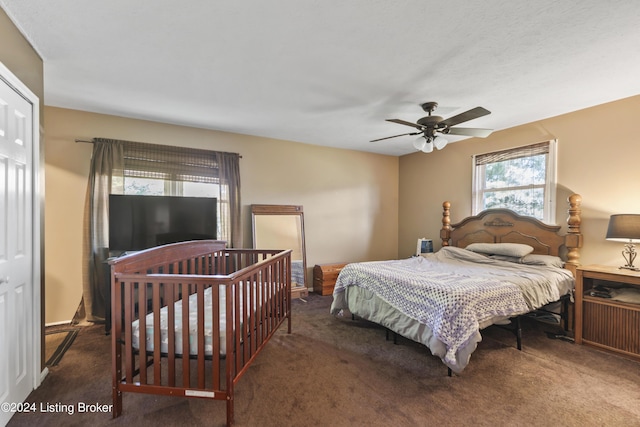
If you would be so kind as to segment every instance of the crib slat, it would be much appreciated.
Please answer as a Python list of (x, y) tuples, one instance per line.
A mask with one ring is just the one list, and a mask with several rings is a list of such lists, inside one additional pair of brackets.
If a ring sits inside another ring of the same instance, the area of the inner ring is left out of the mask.
[(238, 284), (241, 294), (241, 302), (242, 306), (240, 314), (240, 325), (242, 333), (243, 344), (243, 360), (246, 361), (250, 356), (250, 352), (252, 343), (250, 334), (251, 328), (250, 318), (248, 317), (250, 306), (250, 299), (248, 293), (248, 288), (255, 276), (250, 276), (247, 280), (243, 281)]
[(260, 304), (259, 297), (260, 287), (263, 280), (263, 270), (256, 272), (255, 279), (247, 284), (249, 297), (249, 310), (248, 317), (251, 324), (250, 336), (251, 338), (251, 349), (252, 347), (251, 355), (255, 354), (261, 342), (260, 335), (260, 315), (259, 310)]
[(263, 292), (262, 290), (265, 283), (268, 279), (267, 269), (262, 269), (259, 280), (258, 281), (253, 288), (253, 294), (252, 300), (254, 301), (253, 312), (252, 312), (255, 318), (255, 327), (256, 343), (255, 348), (257, 353), (264, 339), (263, 330), (264, 326), (263, 307), (263, 300), (262, 302)]
[(168, 371), (167, 376), (168, 386), (172, 387), (176, 387), (175, 368), (175, 363), (176, 359), (175, 354), (175, 306), (174, 302), (178, 300), (179, 296), (177, 292), (177, 287), (175, 282), (171, 282), (164, 285), (167, 286), (166, 295), (170, 296), (167, 303), (167, 338), (168, 348), (167, 354), (168, 366)]
[(250, 353), (252, 356), (258, 346), (259, 340), (259, 333), (258, 329), (259, 327), (257, 306), (256, 296), (257, 298), (256, 288), (260, 283), (260, 274), (256, 274), (257, 277), (255, 281), (246, 283), (246, 288), (248, 288), (248, 309), (246, 317), (250, 326), (250, 337), (251, 349)]
[(228, 282), (225, 291), (226, 292), (225, 305), (226, 329), (225, 337), (226, 341), (226, 358), (225, 381), (229, 398), (227, 401), (227, 423), (229, 423), (229, 419), (233, 420), (233, 395), (234, 379), (236, 376), (236, 371), (234, 363), (235, 355), (238, 351), (234, 346), (234, 335), (232, 332), (234, 329), (234, 307), (236, 303), (233, 302), (235, 285), (233, 282)]
[[(220, 338), (221, 332), (219, 327), (212, 327), (212, 386), (215, 388), (220, 388), (220, 361), (222, 357), (221, 352), (221, 347)], [(225, 288), (224, 284), (213, 284), (211, 291), (212, 301), (211, 314), (213, 319), (220, 319), (220, 290)], [(216, 323), (214, 320), (214, 326)]]
[[(291, 277), (288, 277), (289, 272), (291, 271), (290, 264), (285, 259), (281, 263), (281, 278), (280, 282), (281, 290), (280, 298), (281, 306), (281, 313), (288, 313), (291, 308), (291, 296), (290, 291)], [(287, 280), (289, 285), (287, 287)]]
[(263, 282), (259, 284), (259, 296), (260, 302), (259, 306), (260, 310), (259, 314), (260, 318), (260, 342), (264, 341), (266, 337), (266, 331), (268, 331), (268, 327), (267, 306), (267, 294), (271, 280), (271, 271), (268, 269), (267, 276)]
[(133, 297), (133, 283), (123, 283), (125, 290), (124, 294), (125, 296), (125, 312), (124, 310), (125, 318), (124, 334), (125, 342), (125, 377), (127, 383), (133, 383), (133, 378), (134, 360), (132, 341), (132, 316), (134, 308), (134, 304), (132, 303)]
[(146, 284), (141, 284), (139, 283), (134, 287), (138, 295), (138, 301), (139, 337), (139, 348), (138, 357), (140, 373), (140, 382), (143, 384), (147, 384), (147, 372), (146, 367), (147, 355), (146, 351), (147, 333), (146, 335), (147, 330), (146, 317), (147, 313), (146, 296)]
[(275, 279), (277, 276), (277, 272), (271, 269), (271, 276), (270, 280), (266, 285), (266, 292), (269, 296), (265, 295), (265, 298), (267, 298), (265, 315), (266, 317), (265, 326), (268, 333), (271, 329), (275, 320), (274, 316), (275, 312), (276, 301), (274, 295), (277, 295), (276, 290), (274, 283)]
[(154, 325), (154, 344), (153, 361), (154, 381), (154, 385), (161, 385), (162, 382), (161, 377), (161, 333), (160, 322), (161, 318), (160, 311), (161, 306), (160, 295), (160, 287), (161, 283), (157, 282), (151, 282), (152, 290), (152, 301)]
[(112, 346), (112, 391), (113, 413), (114, 418), (122, 414), (122, 393), (117, 389), (122, 379), (122, 346), (119, 340), (122, 329), (122, 317), (119, 313), (123, 313), (122, 287), (122, 283), (116, 281), (114, 277), (113, 267), (111, 267), (111, 276), (112, 326), (111, 344)]
[(198, 387), (202, 389), (205, 383), (204, 369), (205, 369), (205, 339), (204, 308), (204, 285), (200, 283), (196, 284), (197, 292), (197, 368)]
[(274, 277), (272, 286), (273, 286), (272, 292), (273, 300), (271, 301), (272, 307), (270, 315), (272, 319), (270, 323), (271, 328), (277, 320), (278, 316), (282, 309), (281, 291), (280, 284), (282, 281), (282, 264), (279, 260), (274, 267)]
[(243, 354), (241, 350), (242, 348), (242, 341), (243, 337), (241, 332), (239, 332), (241, 329), (240, 317), (241, 305), (241, 296), (240, 287), (239, 283), (234, 283), (234, 290), (233, 307), (232, 312), (234, 316), (233, 323), (233, 330), (238, 332), (234, 334), (235, 338), (235, 361), (232, 361), (233, 365), (234, 376), (239, 370), (243, 363), (241, 363)]
[[(173, 314), (167, 324), (168, 336), (167, 363), (168, 364), (167, 379), (169, 385), (175, 385), (176, 380), (175, 367), (176, 352), (175, 343), (175, 312), (174, 314), (175, 307), (174, 303), (179, 297), (175, 288), (176, 283), (172, 282), (170, 291), (168, 287), (165, 291), (166, 295), (170, 295), (169, 301), (166, 302), (168, 314), (170, 309), (173, 313)], [(186, 261), (174, 262), (172, 270), (178, 274), (185, 274), (187, 273), (182, 266)]]
[(190, 387), (190, 361), (189, 356), (190, 352), (189, 343), (189, 310), (188, 306), (189, 300), (189, 296), (191, 293), (191, 285), (186, 283), (183, 284), (182, 301), (182, 360), (183, 382), (183, 387), (187, 388)]

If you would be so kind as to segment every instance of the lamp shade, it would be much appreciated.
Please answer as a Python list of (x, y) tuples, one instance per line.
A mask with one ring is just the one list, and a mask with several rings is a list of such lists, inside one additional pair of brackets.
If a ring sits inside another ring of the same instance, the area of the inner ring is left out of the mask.
[(640, 214), (617, 214), (610, 217), (606, 238), (607, 240), (627, 242), (632, 242), (636, 243), (640, 242)]

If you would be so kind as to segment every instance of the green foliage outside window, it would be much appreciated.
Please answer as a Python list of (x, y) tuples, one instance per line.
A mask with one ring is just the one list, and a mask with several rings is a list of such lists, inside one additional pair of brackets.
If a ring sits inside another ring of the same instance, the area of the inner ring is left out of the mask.
[(520, 214), (535, 217), (540, 219), (544, 218), (544, 195), (546, 175), (546, 155), (535, 155), (537, 156), (524, 157), (492, 163), (485, 165), (485, 190), (483, 196), (483, 209), (496, 208), (508, 208)]

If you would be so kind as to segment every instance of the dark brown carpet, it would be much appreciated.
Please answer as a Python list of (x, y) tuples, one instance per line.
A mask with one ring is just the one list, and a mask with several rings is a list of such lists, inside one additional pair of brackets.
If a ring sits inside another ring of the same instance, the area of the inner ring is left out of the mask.
[(46, 366), (50, 367), (58, 364), (66, 352), (71, 346), (80, 329), (77, 327), (70, 327), (66, 326), (60, 327), (50, 327), (45, 329), (45, 354)]
[[(523, 321), (524, 337), (523, 351), (516, 350), (514, 336), (501, 328), (489, 328), (465, 371), (460, 376), (447, 377), (446, 367), (419, 345), (400, 338), (398, 346), (385, 339), (385, 330), (366, 322), (330, 316), (329, 309), (332, 297), (310, 294), (308, 302), (294, 301), (293, 334), (287, 335), (285, 326), (274, 336), (235, 388), (236, 426), (551, 426), (640, 426), (640, 363), (594, 349), (547, 337), (546, 331), (557, 331), (556, 327), (533, 321)], [(77, 413), (78, 404), (111, 404), (110, 337), (105, 336), (102, 324), (83, 328), (59, 364), (52, 367), (42, 386), (31, 394), (28, 400), (37, 404), (38, 412), (15, 414), (9, 426), (126, 426), (174, 426), (225, 425), (225, 403), (217, 401), (125, 394), (123, 416), (114, 420), (109, 413)], [(74, 413), (42, 413), (39, 406), (56, 405), (74, 408)]]

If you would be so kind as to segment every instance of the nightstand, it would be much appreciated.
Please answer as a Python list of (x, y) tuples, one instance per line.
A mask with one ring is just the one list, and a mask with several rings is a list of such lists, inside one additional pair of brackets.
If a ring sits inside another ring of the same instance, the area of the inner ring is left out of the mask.
[(593, 265), (578, 267), (576, 274), (575, 299), (575, 344), (587, 344), (618, 353), (636, 359), (640, 359), (640, 304), (627, 303), (605, 298), (590, 295), (590, 290), (599, 284), (618, 286), (623, 285), (627, 287), (640, 287), (640, 272), (622, 269), (613, 266)]

